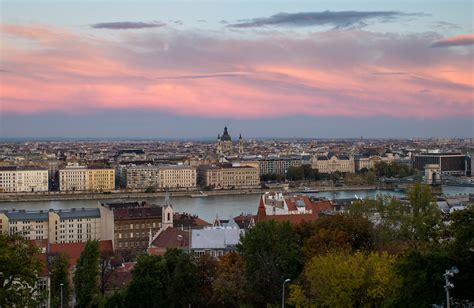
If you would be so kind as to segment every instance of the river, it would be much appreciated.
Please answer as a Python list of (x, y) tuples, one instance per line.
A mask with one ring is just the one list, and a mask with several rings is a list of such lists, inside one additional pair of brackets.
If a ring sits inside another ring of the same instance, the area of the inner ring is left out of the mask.
[[(211, 222), (215, 219), (216, 215), (223, 219), (243, 213), (255, 214), (257, 210), (260, 194), (246, 195), (222, 195), (210, 196), (206, 198), (172, 197), (171, 200), (174, 210), (178, 212), (186, 212), (191, 214), (195, 214), (206, 221)], [(0, 209), (12, 210), (10, 209), (41, 210), (55, 209), (86, 208), (96, 207), (100, 201), (94, 200), (69, 200), (65, 201), (43, 201), (21, 202), (4, 202), (0, 204)], [(357, 197), (362, 198), (368, 197), (372, 198), (379, 195), (391, 195), (399, 197), (405, 196), (403, 192), (399, 192), (386, 190), (370, 190), (366, 191), (336, 191), (334, 196), (332, 192), (311, 193), (309, 195), (331, 199), (335, 197), (336, 199), (351, 198)], [(474, 193), (474, 187), (469, 187), (443, 186), (443, 194), (450, 195), (465, 194)], [(138, 201), (146, 200), (149, 202), (157, 204), (164, 204), (164, 198), (148, 198), (137, 200)], [(100, 202), (108, 202), (103, 200)]]

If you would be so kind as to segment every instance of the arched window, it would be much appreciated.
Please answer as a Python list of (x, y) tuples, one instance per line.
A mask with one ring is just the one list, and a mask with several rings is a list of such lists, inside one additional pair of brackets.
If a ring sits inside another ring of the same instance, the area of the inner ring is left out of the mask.
[(170, 221), (171, 220), (171, 216), (170, 215), (172, 214), (168, 213), (167, 214), (167, 221)]

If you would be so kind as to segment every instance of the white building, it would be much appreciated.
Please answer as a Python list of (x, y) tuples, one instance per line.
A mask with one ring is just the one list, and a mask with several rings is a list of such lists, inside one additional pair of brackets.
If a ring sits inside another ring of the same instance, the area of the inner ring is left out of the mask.
[(223, 226), (215, 226), (202, 229), (195, 229), (191, 230), (191, 235), (190, 248), (193, 254), (197, 256), (201, 256), (205, 254), (215, 257), (219, 257), (230, 252), (235, 251), (236, 247), (240, 240), (240, 236), (244, 234), (245, 230), (241, 229), (233, 219), (230, 219), (228, 223)]
[(48, 171), (47, 169), (31, 168), (7, 167), (0, 167), (0, 192), (41, 192), (48, 191), (49, 183)]
[(355, 164), (353, 156), (341, 155), (328, 154), (326, 155), (319, 155), (312, 158), (312, 168), (317, 170), (321, 173), (327, 173), (329, 174), (338, 171), (342, 173), (355, 173)]
[(30, 240), (48, 240), (49, 243), (60, 243), (83, 242), (90, 240), (113, 240), (113, 215), (110, 210), (102, 207), (97, 208), (62, 210), (36, 211), (14, 210), (0, 212), (0, 232), (11, 235), (18, 234)]

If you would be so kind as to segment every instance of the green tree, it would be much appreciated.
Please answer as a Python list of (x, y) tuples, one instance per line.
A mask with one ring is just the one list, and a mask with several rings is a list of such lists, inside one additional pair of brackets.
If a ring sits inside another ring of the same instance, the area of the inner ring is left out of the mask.
[[(163, 257), (151, 255), (140, 255), (132, 272), (133, 278), (126, 291), (125, 299), (126, 307), (165, 307), (167, 304), (167, 290), (170, 279), (169, 273)], [(114, 301), (118, 301), (120, 294), (112, 298)]]
[(367, 255), (361, 252), (351, 253), (340, 251), (316, 256), (306, 265), (303, 276), (303, 283), (291, 286), (291, 290), (288, 303), (298, 306), (314, 306), (337, 307), (379, 307), (389, 302), (397, 284), (397, 278), (393, 270), (395, 258), (387, 253), (377, 253), (373, 252)]
[(164, 260), (170, 276), (170, 279), (167, 291), (168, 303), (175, 306), (187, 306), (197, 301), (198, 274), (198, 270), (196, 265), (191, 258), (189, 254), (179, 249), (168, 249), (164, 257)]
[(99, 272), (99, 242), (96, 240), (87, 242), (83, 251), (77, 261), (76, 268), (73, 279), (76, 297), (76, 307), (90, 307), (98, 304), (100, 299), (98, 294)]
[(451, 216), (450, 235), (453, 240), (450, 243), (448, 247), (451, 257), (452, 263), (450, 266), (456, 265), (459, 269), (459, 274), (455, 275), (452, 280), (455, 286), (455, 287), (452, 291), (453, 296), (459, 299), (474, 299), (474, 289), (471, 284), (474, 280), (474, 206), (471, 206), (463, 211), (454, 212)]
[(51, 260), (50, 270), (51, 286), (51, 307), (60, 307), (61, 301), (61, 290), (62, 288), (63, 306), (68, 308), (68, 304), (70, 300), (71, 290), (70, 280), (69, 275), (69, 257), (62, 253), (53, 256)]
[(245, 301), (245, 287), (246, 281), (244, 267), (244, 262), (241, 256), (236, 253), (230, 253), (220, 258), (217, 268), (217, 275), (213, 285), (213, 301), (218, 304), (227, 307), (237, 307)]
[(302, 259), (300, 255), (300, 249), (298, 236), (289, 222), (278, 223), (272, 220), (257, 223), (255, 227), (251, 229), (241, 237), (241, 242), (238, 246), (238, 251), (243, 257), (245, 265), (248, 291), (252, 301), (258, 304), (275, 304), (280, 301), (281, 293), (281, 285), (286, 278), (293, 279), (299, 275), (302, 267)]
[(44, 292), (38, 288), (38, 282), (39, 276), (44, 267), (40, 257), (40, 250), (29, 241), (17, 235), (9, 236), (11, 235), (0, 234), (0, 307), (34, 307), (43, 301), (45, 296)]
[(442, 248), (430, 247), (430, 249), (409, 249), (400, 255), (395, 265), (395, 271), (401, 282), (395, 294), (393, 301), (394, 306), (399, 307), (427, 307), (433, 304), (441, 304), (445, 301), (444, 281), (443, 274), (446, 269), (451, 267), (447, 254)]

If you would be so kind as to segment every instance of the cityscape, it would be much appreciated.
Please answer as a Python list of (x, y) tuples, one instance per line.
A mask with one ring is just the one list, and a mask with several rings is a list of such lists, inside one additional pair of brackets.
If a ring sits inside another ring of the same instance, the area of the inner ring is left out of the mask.
[(274, 1), (171, 2), (159, 1), (86, 1), (82, 2), (1, 0), (0, 50), (0, 307), (369, 307), (474, 307), (474, 79), (474, 52), (473, 3), (467, 0), (389, 3), (381, 1), (302, 2)]

